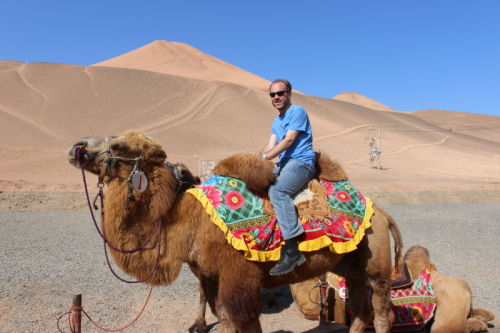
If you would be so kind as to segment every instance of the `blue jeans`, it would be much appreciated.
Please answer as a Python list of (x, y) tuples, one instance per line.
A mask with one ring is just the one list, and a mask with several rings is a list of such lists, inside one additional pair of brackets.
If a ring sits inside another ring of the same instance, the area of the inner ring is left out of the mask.
[(294, 204), (294, 196), (313, 178), (315, 171), (315, 166), (298, 160), (289, 159), (284, 166), (276, 167), (275, 172), (277, 178), (275, 182), (269, 189), (269, 197), (274, 208), (283, 237), (286, 240), (296, 237), (304, 232), (301, 222), (298, 219)]

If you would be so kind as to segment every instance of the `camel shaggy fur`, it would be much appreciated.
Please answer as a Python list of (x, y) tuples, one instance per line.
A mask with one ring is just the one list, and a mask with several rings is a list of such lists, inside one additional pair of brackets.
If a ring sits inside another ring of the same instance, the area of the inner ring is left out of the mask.
[[(327, 249), (304, 254), (308, 261), (293, 272), (283, 276), (269, 276), (269, 269), (275, 264), (248, 261), (227, 242), (223, 234), (211, 220), (202, 206), (193, 195), (178, 191), (179, 183), (170, 167), (164, 165), (166, 154), (158, 143), (146, 136), (134, 133), (128, 133), (124, 136), (93, 142), (82, 140), (69, 151), (69, 162), (99, 175), (100, 180), (108, 185), (105, 192), (103, 227), (107, 240), (116, 246), (125, 249), (135, 248), (145, 241), (157, 222), (161, 221), (161, 234), (151, 240), (149, 245), (144, 251), (128, 254), (109, 249), (116, 263), (124, 271), (138, 279), (145, 279), (156, 266), (157, 246), (161, 248), (158, 266), (147, 283), (154, 285), (168, 285), (176, 279), (184, 262), (195, 270), (205, 297), (213, 313), (217, 316), (222, 332), (262, 332), (259, 317), (262, 309), (261, 288), (271, 288), (282, 285), (306, 280), (329, 271), (345, 276), (351, 283), (351, 298), (354, 310), (354, 318), (350, 332), (362, 332), (372, 316), (367, 296), (367, 285), (373, 289), (372, 305), (376, 330), (381, 333), (390, 331), (389, 311), (389, 288), (391, 269), (390, 237), (385, 215), (379, 210), (375, 209), (370, 228), (356, 250), (346, 254), (336, 254)], [(263, 160), (254, 154), (244, 154), (237, 158), (239, 165), (231, 170), (243, 169), (248, 165), (259, 171), (255, 175), (271, 181), (272, 162)], [(127, 181), (137, 163), (148, 179), (148, 187), (144, 192), (130, 191)], [(86, 147), (86, 153), (76, 160), (74, 156), (77, 147)], [(245, 179), (242, 171), (234, 176)], [(263, 184), (256, 183), (256, 189)]]
[[(430, 333), (452, 332), (463, 333), (487, 331), (487, 322), (494, 319), (494, 315), (487, 310), (471, 307), (472, 301), (472, 295), (469, 285), (464, 281), (437, 271), (436, 267), (431, 263), (428, 250), (421, 246), (412, 246), (405, 254), (403, 260), (407, 265), (412, 280), (416, 279), (423, 270), (429, 271), (431, 276), (433, 289), (435, 293), (437, 304), (433, 322), (430, 328)], [(298, 283), (291, 286), (292, 294), (303, 316), (311, 320), (318, 320), (320, 313), (319, 303), (320, 299), (318, 288), (313, 287), (319, 282), (317, 278)], [(326, 273), (326, 281), (333, 288), (329, 288), (327, 304), (334, 305), (334, 309), (328, 309), (333, 314), (332, 319), (338, 323), (345, 323), (345, 304), (336, 291), (337, 285), (337, 279), (332, 273)]]

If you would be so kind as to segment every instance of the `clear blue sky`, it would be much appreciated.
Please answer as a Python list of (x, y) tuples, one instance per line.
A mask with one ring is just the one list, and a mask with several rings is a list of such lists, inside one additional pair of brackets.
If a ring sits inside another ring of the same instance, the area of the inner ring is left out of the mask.
[(288, 78), (297, 90), (310, 95), (330, 98), (343, 91), (355, 91), (401, 111), (435, 108), (500, 116), (500, 0), (322, 0), (295, 1), (255, 0), (250, 1), (226, 0), (185, 1), (73, 0), (17, 0), (1, 2), (0, 60), (31, 62), (41, 61), (83, 65), (90, 65), (122, 54), (157, 40), (176, 41), (186, 43), (204, 52), (269, 80), (279, 77)]

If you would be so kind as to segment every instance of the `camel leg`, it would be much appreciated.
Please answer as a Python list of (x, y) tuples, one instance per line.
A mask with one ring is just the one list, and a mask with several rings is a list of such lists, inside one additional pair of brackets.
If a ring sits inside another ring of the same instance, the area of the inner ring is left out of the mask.
[[(343, 258), (345, 259), (343, 263), (347, 264), (346, 266), (342, 265), (346, 270), (339, 274), (344, 276), (348, 282), (350, 307), (352, 311), (352, 320), (349, 332), (352, 333), (362, 333), (369, 322), (371, 314), (368, 298), (368, 293), (366, 271), (366, 260), (364, 260), (363, 256), (359, 254), (361, 251), (353, 253)], [(366, 246), (366, 241), (362, 241), (362, 246)], [(336, 267), (337, 269), (342, 267)]]
[(480, 320), (475, 318), (468, 318), (466, 324), (466, 333), (484, 332), (488, 330), (488, 326), (486, 322)]
[(232, 265), (227, 268), (227, 275), (225, 269), (221, 272), (219, 286), (219, 298), (222, 304), (225, 313), (235, 329), (235, 332), (244, 333), (261, 333), (262, 329), (260, 324), (259, 317), (263, 306), (262, 301), (260, 279), (260, 270), (255, 266), (251, 269), (242, 270)]
[[(219, 321), (219, 325), (224, 326), (223, 322), (228, 320), (224, 317), (224, 312), (219, 299), (218, 294), (218, 281), (202, 276), (199, 277), (200, 285), (200, 309), (198, 314), (198, 318), (200, 317), (202, 308), (205, 309), (207, 302), (212, 312), (217, 318)], [(201, 304), (202, 298), (205, 300), (204, 305)], [(196, 322), (194, 323), (191, 327), (195, 326)]]
[(374, 317), (373, 321), (376, 332), (389, 332), (391, 327), (391, 322), (389, 316), (391, 311), (390, 304), (390, 283), (385, 276), (382, 276), (371, 282), (373, 292), (372, 297), (372, 304)]
[(198, 313), (194, 322), (189, 329), (189, 333), (202, 333), (207, 331), (206, 319), (205, 318), (207, 300), (202, 286), (202, 277), (200, 272), (197, 266), (190, 264), (189, 267), (193, 273), (199, 280), (199, 304)]
[(199, 304), (198, 313), (194, 323), (193, 324), (189, 329), (189, 333), (203, 333), (207, 331), (206, 319), (205, 318), (207, 300), (206, 300), (203, 289), (202, 288), (200, 284), (199, 289)]
[(238, 331), (232, 323), (225, 309), (223, 304), (220, 300), (220, 298), (217, 298), (216, 303), (216, 310), (219, 323), (220, 332), (223, 333), (238, 333)]
[(368, 294), (366, 284), (362, 280), (358, 278), (358, 281), (354, 281), (352, 277), (348, 277), (349, 285), (349, 299), (351, 303), (352, 315), (352, 322), (350, 328), (349, 333), (359, 333), (363, 332), (366, 326), (370, 319), (370, 311), (368, 301)]
[(453, 277), (448, 276), (436, 271), (431, 273), (433, 286), (437, 302), (434, 320), (430, 332), (433, 333), (451, 333), (466, 332), (467, 326), (467, 318), (469, 314), (472, 296), (469, 286), (463, 281)]
[[(399, 233), (397, 226), (390, 216), (386, 214), (380, 209), (376, 209), (372, 219), (372, 229), (374, 232), (367, 234), (367, 238), (370, 250), (366, 260), (367, 264), (366, 269), (366, 273), (373, 293), (372, 298), (373, 318), (373, 322), (376, 332), (390, 332), (392, 322), (389, 317), (392, 313), (390, 305), (390, 292), (392, 263), (390, 243), (390, 231), (391, 225)], [(395, 238), (396, 256), (398, 258), (402, 244), (401, 238), (393, 233)]]
[[(208, 303), (212, 311), (216, 316), (218, 320), (220, 332), (223, 333), (238, 333), (238, 331), (233, 324), (230, 319), (226, 310), (226, 308), (221, 300), (217, 281), (206, 277), (200, 277), (200, 284), (202, 292), (200, 294), (200, 304), (203, 297), (205, 300), (204, 304)], [(195, 322), (191, 328), (197, 323)]]

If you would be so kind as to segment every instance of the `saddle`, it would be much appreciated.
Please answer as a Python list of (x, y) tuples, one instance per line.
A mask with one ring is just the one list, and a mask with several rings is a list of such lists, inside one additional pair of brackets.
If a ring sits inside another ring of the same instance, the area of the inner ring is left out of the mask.
[[(212, 221), (223, 232), (228, 243), (237, 250), (242, 251), (246, 260), (266, 262), (280, 260), (281, 245), (284, 241), (278, 221), (267, 199), (261, 194), (251, 191), (241, 179), (214, 174), (201, 185), (186, 192), (193, 195), (202, 205)], [(355, 250), (365, 234), (365, 230), (371, 226), (370, 220), (373, 213), (373, 206), (370, 198), (364, 196), (353, 187), (348, 181), (332, 182), (321, 179), (311, 181), (306, 189), (296, 196), (295, 200), (299, 218), (303, 226), (305, 232), (297, 238), (299, 250), (305, 252), (316, 251), (323, 248), (327, 248), (336, 253), (347, 253)]]
[[(423, 329), (425, 326), (433, 317), (436, 306), (436, 300), (432, 285), (432, 280), (429, 272), (425, 270), (420, 273), (415, 279), (411, 278), (406, 264), (404, 264), (392, 275), (391, 298), (391, 308), (395, 318), (393, 324), (391, 331), (415, 331)], [(332, 320), (340, 324), (349, 324), (351, 314), (348, 289), (348, 281), (341, 277), (332, 273), (328, 278), (328, 283), (322, 283), (320, 287), (320, 294), (325, 295), (321, 303), (320, 318)], [(370, 323), (365, 330), (369, 331), (373, 331), (374, 327)]]
[(398, 269), (394, 268), (393, 268), (391, 276), (391, 290), (403, 288), (407, 287), (413, 284), (415, 280), (414, 278), (413, 280), (410, 274), (406, 263), (401, 264)]

